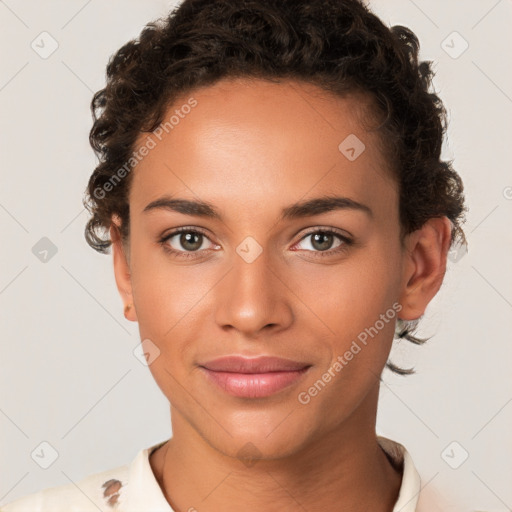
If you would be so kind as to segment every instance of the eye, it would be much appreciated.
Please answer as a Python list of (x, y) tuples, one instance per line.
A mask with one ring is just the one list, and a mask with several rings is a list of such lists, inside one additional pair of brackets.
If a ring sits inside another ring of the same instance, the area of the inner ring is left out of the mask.
[[(163, 247), (165, 251), (176, 257), (184, 258), (197, 257), (198, 253), (209, 250), (205, 242), (210, 241), (206, 234), (197, 228), (181, 227), (162, 237), (159, 242)], [(304, 247), (298, 249), (315, 253), (315, 257), (331, 256), (347, 250), (354, 242), (349, 238), (331, 229), (321, 228), (317, 228), (304, 236), (294, 247), (295, 248), (309, 238), (312, 240), (307, 244), (310, 248)], [(212, 243), (214, 248), (218, 248), (219, 246)], [(337, 238), (338, 245), (333, 246)]]
[(178, 257), (196, 257), (196, 253), (208, 249), (204, 246), (206, 241), (210, 241), (206, 234), (196, 228), (181, 227), (166, 235), (159, 240), (159, 242), (166, 251)]
[[(353, 240), (331, 229), (324, 229), (317, 229), (306, 234), (299, 243), (301, 243), (309, 238), (311, 239), (309, 243), (304, 245), (309, 245), (310, 248), (306, 247), (304, 250), (320, 253), (315, 257), (319, 256), (321, 257), (336, 254), (345, 251), (353, 244)], [(340, 243), (332, 248), (337, 238)]]

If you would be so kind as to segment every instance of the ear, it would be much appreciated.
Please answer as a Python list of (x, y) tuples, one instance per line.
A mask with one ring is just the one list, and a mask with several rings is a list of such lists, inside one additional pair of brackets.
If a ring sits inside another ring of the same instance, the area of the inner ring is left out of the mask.
[(403, 278), (399, 302), (403, 306), (398, 317), (404, 320), (415, 320), (423, 315), (428, 304), (437, 293), (441, 286), (446, 270), (447, 253), (450, 247), (452, 223), (447, 217), (430, 218), (420, 229), (411, 233), (407, 239), (407, 245), (405, 257)]
[[(116, 283), (119, 292), (123, 303), (125, 317), (129, 320), (133, 321), (137, 321), (136, 313), (133, 299), (131, 277), (129, 262), (125, 252), (125, 248), (122, 242), (119, 229), (119, 225), (113, 219), (110, 228), (110, 237), (112, 242), (113, 260), (114, 271)], [(130, 306), (128, 310), (126, 306)], [(116, 216), (117, 220), (120, 218)]]

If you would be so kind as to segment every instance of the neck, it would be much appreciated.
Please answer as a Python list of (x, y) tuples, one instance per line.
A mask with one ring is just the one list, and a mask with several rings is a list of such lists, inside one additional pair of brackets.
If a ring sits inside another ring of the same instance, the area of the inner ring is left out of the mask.
[[(249, 512), (272, 511), (327, 510), (391, 512), (398, 496), (402, 475), (390, 462), (377, 441), (374, 427), (378, 394), (378, 387), (376, 393), (370, 393), (360, 411), (336, 429), (318, 438), (289, 457), (277, 459), (261, 459), (245, 465), (235, 458), (226, 456), (207, 443), (176, 410), (172, 408), (173, 428), (173, 437), (151, 455), (150, 462), (155, 476), (167, 500), (175, 512), (184, 512), (190, 510), (202, 510), (232, 512), (242, 510)], [(362, 426), (357, 417), (369, 419), (365, 406), (374, 412), (369, 416), (374, 419)]]

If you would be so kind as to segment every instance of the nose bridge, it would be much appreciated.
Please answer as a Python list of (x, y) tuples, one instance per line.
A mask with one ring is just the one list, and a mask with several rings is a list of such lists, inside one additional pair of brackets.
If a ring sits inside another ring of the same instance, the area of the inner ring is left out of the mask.
[(233, 262), (231, 270), (217, 289), (218, 296), (216, 312), (216, 321), (221, 327), (230, 326), (248, 334), (255, 334), (267, 325), (284, 327), (291, 321), (292, 315), (285, 288), (276, 275), (277, 271), (273, 268), (270, 254), (262, 248), (255, 245), (255, 241), (246, 239), (238, 246), (236, 251), (233, 255)]

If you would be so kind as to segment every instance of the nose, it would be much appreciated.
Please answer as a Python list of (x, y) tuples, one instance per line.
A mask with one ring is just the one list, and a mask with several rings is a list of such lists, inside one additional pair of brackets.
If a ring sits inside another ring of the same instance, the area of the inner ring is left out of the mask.
[(254, 261), (248, 262), (236, 254), (233, 259), (233, 267), (215, 288), (215, 320), (222, 329), (239, 331), (249, 338), (255, 338), (265, 330), (279, 331), (288, 328), (293, 320), (292, 300), (293, 294), (287, 286), (285, 280), (270, 260), (264, 250)]

